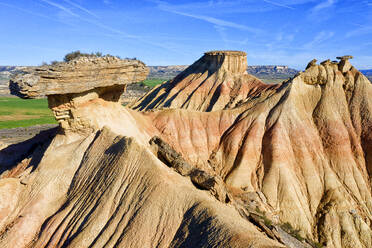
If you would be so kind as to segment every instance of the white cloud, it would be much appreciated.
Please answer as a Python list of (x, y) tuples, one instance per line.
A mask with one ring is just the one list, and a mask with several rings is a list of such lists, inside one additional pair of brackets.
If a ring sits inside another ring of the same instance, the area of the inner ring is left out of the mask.
[(320, 3), (315, 6), (312, 10), (312, 12), (318, 12), (324, 9), (329, 8), (336, 4), (337, 0), (327, 0), (325, 1)]
[(1, 5), (18, 10), (18, 11), (26, 13), (32, 15), (47, 19), (53, 21), (59, 22), (67, 25), (72, 26), (74, 26), (69, 23), (65, 22), (64, 21), (57, 18), (53, 18), (46, 15), (40, 14), (42, 13), (36, 13), (38, 12), (28, 10), (23, 8), (18, 7), (14, 5), (9, 4), (0, 2), (0, 6)]
[[(207, 15), (215, 13), (254, 13), (270, 11), (276, 9), (280, 8), (295, 9), (295, 6), (318, 1), (316, 0), (219, 0), (215, 1), (203, 1), (191, 2), (172, 4), (172, 7), (177, 10), (182, 12), (203, 14)], [(152, 2), (158, 5), (171, 5), (167, 2), (162, 0), (146, 0)], [(266, 2), (268, 4), (262, 4), (262, 2)], [(177, 2), (176, 0), (171, 2)]]
[(303, 45), (305, 46), (302, 46), (306, 49), (310, 49), (314, 47), (315, 46), (319, 45), (327, 40), (331, 39), (334, 35), (334, 32), (328, 31), (321, 31), (315, 36), (313, 40)]
[(275, 37), (275, 40), (278, 42), (292, 42), (294, 40), (295, 36), (293, 33), (284, 32), (280, 31), (282, 32), (277, 33)]
[(96, 18), (100, 18), (98, 16), (91, 11), (85, 8), (80, 5), (73, 2), (69, 0), (62, 0), (65, 2), (75, 7), (76, 8), (77, 8), (92, 16)]
[(72, 16), (79, 17), (79, 16), (80, 15), (76, 14), (69, 9), (65, 7), (64, 6), (54, 2), (47, 0), (41, 0), (41, 1), (46, 3), (59, 9)]
[(261, 0), (263, 1), (270, 4), (281, 7), (293, 10), (296, 9), (292, 7), (287, 5), (271, 1), (267, 0)]
[(337, 2), (337, 0), (324, 0), (326, 1), (322, 1), (316, 5), (311, 9), (310, 10), (308, 17), (314, 22), (319, 23), (323, 22), (333, 17), (334, 17), (334, 9)]
[(346, 33), (345, 37), (348, 38), (356, 36), (358, 36), (372, 33), (372, 26), (368, 26), (355, 23), (351, 23), (354, 25), (358, 27), (358, 28), (352, 30)]
[(220, 26), (224, 27), (228, 27), (237, 29), (244, 30), (257, 34), (262, 32), (262, 30), (255, 28), (254, 28), (240, 24), (235, 23), (233, 22), (227, 21), (220, 19), (208, 16), (200, 15), (196, 15), (180, 12), (176, 11), (166, 10), (168, 11), (176, 14), (185, 16), (190, 17), (196, 19), (202, 20), (209, 23)]
[(358, 28), (354, 30), (350, 31), (346, 33), (346, 38), (348, 38), (356, 36), (364, 35), (372, 33), (372, 27), (361, 27), (359, 28)]
[(125, 38), (126, 39), (133, 39), (149, 45), (154, 47), (158, 47), (167, 50), (178, 53), (183, 54), (182, 52), (177, 49), (174, 49), (168, 44), (159, 43), (151, 41), (151, 39), (145, 39), (141, 36), (129, 34), (125, 32), (120, 30), (104, 24), (94, 19), (92, 19), (86, 18), (76, 14), (69, 9), (64, 6), (60, 4), (58, 4), (49, 0), (41, 0), (41, 1), (46, 3), (59, 9), (65, 14), (68, 14), (77, 18), (82, 21), (84, 21), (102, 29), (110, 32), (115, 35), (112, 37), (115, 37), (121, 39)]
[(216, 25), (223, 27), (228, 27), (237, 29), (241, 30), (245, 30), (252, 33), (258, 34), (263, 32), (262, 30), (244, 25), (216, 18), (210, 16), (194, 14), (178, 11), (176, 7), (160, 1), (157, 1), (158, 5), (158, 8), (164, 11), (196, 19), (201, 20), (202, 20), (211, 24)]
[(227, 40), (227, 36), (225, 30), (226, 32), (226, 28), (216, 25), (214, 27), (224, 43), (224, 44), (226, 47), (228, 42)]

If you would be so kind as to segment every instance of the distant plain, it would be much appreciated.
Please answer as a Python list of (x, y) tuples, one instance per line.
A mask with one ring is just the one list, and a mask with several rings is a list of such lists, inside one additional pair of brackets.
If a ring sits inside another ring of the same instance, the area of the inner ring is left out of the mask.
[[(51, 111), (48, 107), (47, 99), (23, 99), (16, 97), (0, 97), (0, 129), (4, 129), (20, 127), (27, 127), (36, 125), (51, 124), (55, 124), (57, 123)], [(149, 79), (139, 83), (150, 87), (151, 88), (163, 82), (163, 79)]]
[(56, 123), (51, 111), (48, 107), (47, 99), (32, 99), (26, 100), (14, 97), (0, 97), (0, 129), (7, 128), (24, 127), (31, 126), (39, 124), (52, 124)]

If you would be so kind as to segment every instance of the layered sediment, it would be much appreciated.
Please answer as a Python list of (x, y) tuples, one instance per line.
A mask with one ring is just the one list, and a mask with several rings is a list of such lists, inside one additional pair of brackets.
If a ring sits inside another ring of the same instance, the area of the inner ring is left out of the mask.
[(9, 86), (11, 93), (23, 98), (37, 98), (47, 96), (49, 105), (56, 119), (65, 130), (73, 129), (80, 130), (92, 128), (98, 124), (86, 115), (82, 115), (79, 111), (79, 106), (85, 104), (90, 101), (101, 99), (107, 101), (118, 102), (127, 85), (142, 81), (147, 77), (149, 71), (143, 62), (136, 60), (123, 60), (116, 57), (108, 56), (103, 57), (80, 57), (67, 63), (60, 63), (38, 67), (27, 68), (17, 73), (11, 78)]
[(54, 65), (48, 65), (37, 67), (26, 68), (12, 76), (9, 87), (12, 94), (16, 95), (23, 98), (35, 98), (52, 95), (57, 95), (82, 93), (99, 88), (116, 85), (125, 85), (137, 82), (143, 81), (146, 77), (149, 71), (143, 62), (136, 60), (123, 60), (116, 57), (108, 56), (103, 57), (80, 57), (69, 62), (65, 63), (61, 62)]
[(265, 89), (275, 87), (264, 84), (262, 81), (251, 75), (247, 74), (247, 60), (245, 52), (237, 51), (213, 51), (204, 53), (206, 54), (173, 79), (157, 86), (137, 101), (128, 106), (138, 110), (143, 110), (167, 108), (178, 108), (202, 111), (212, 111), (232, 108), (238, 105), (249, 95), (253, 96), (259, 93)]
[[(349, 57), (340, 57), (340, 62), (325, 61), (319, 64), (312, 60), (304, 71), (282, 84), (269, 86), (257, 81), (250, 82), (243, 69), (246, 65), (244, 52), (217, 51), (208, 53), (173, 80), (163, 85), (164, 92), (154, 91), (145, 97), (152, 102), (134, 108), (151, 111), (137, 111), (123, 107), (116, 100), (115, 91), (104, 89), (91, 99), (89, 90), (72, 99), (83, 99), (67, 122), (60, 122), (60, 131), (45, 133), (23, 144), (10, 146), (0, 151), (0, 247), (264, 247), (371, 247), (372, 197), (371, 189), (372, 143), (372, 83), (350, 64)], [(61, 94), (56, 98), (48, 98), (52, 107), (66, 97), (70, 99), (70, 94)], [(231, 90), (217, 91), (230, 84)], [(219, 86), (211, 86), (212, 77)], [(24, 153), (14, 152), (21, 149)]]
[(289, 222), (294, 230), (300, 230), (302, 236), (314, 240), (327, 247), (371, 247), (371, 169), (372, 136), (370, 131), (372, 127), (372, 86), (366, 77), (351, 65), (348, 57), (340, 57), (340, 62), (324, 61), (319, 65), (313, 60), (304, 72), (278, 86), (273, 94), (260, 94), (253, 97), (248, 96), (238, 107), (227, 111), (214, 111), (210, 113), (174, 110), (158, 111), (147, 114), (153, 117), (156, 126), (162, 133), (165, 140), (185, 157), (192, 165), (210, 170), (219, 175), (238, 197), (247, 193), (262, 193), (259, 202), (264, 203), (266, 213), (270, 213), (282, 223)]

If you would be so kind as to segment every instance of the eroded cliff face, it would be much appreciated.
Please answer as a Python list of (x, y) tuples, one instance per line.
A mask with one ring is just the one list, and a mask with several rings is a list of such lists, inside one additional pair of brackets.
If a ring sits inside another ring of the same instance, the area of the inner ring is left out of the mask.
[(371, 247), (371, 179), (372, 127), (372, 86), (365, 76), (351, 66), (347, 57), (342, 57), (339, 63), (326, 61), (319, 65), (311, 63), (305, 71), (275, 89), (275, 93), (268, 95), (263, 90), (262, 95), (248, 96), (239, 107), (226, 111), (216, 111), (209, 113), (204, 113), (175, 110), (162, 111), (147, 114), (154, 117), (155, 126), (161, 131), (165, 140), (182, 153), (184, 157), (194, 165), (213, 171), (224, 179), (226, 184), (237, 191), (262, 193), (264, 197), (262, 201), (266, 207), (266, 211), (270, 212), (282, 222), (289, 222), (296, 229), (301, 230), (301, 234), (319, 242), (327, 247)]
[[(111, 85), (82, 93), (64, 94), (48, 99), (51, 108), (65, 102), (74, 106), (66, 121), (61, 121), (60, 129), (44, 133), (23, 144), (14, 145), (0, 151), (0, 199), (0, 243), (2, 247), (254, 247), (309, 247), (317, 245), (327, 247), (371, 247), (372, 196), (371, 191), (372, 145), (372, 84), (349, 63), (349, 57), (340, 57), (340, 62), (323, 61), (319, 66), (313, 60), (305, 70), (287, 82), (269, 87), (261, 82), (250, 84), (242, 72), (246, 65), (244, 53), (219, 51), (205, 54), (201, 60), (206, 67), (197, 70), (232, 76), (233, 81), (222, 81), (237, 85), (236, 80), (247, 83), (236, 95), (226, 94), (212, 104), (207, 93), (201, 102), (198, 92), (208, 80), (194, 84), (192, 78), (174, 94), (177, 84), (164, 94), (152, 93), (151, 102), (165, 103), (164, 99), (172, 95), (168, 110), (157, 110), (161, 105), (145, 105), (150, 111), (139, 112), (120, 106)], [(188, 75), (201, 75), (191, 71), (192, 66), (174, 80), (181, 82)], [(194, 92), (185, 102), (184, 90)], [(208, 90), (213, 96), (218, 90)]]
[[(113, 79), (111, 85), (96, 85), (93, 89), (89, 88), (76, 92), (51, 94), (47, 93), (49, 105), (60, 124), (60, 128), (43, 133), (26, 142), (10, 146), (0, 151), (1, 176), (0, 183), (0, 247), (182, 247), (186, 246), (215, 247), (225, 246), (232, 247), (252, 246), (263, 247), (283, 247), (278, 241), (268, 238), (253, 224), (242, 218), (234, 206), (225, 204), (228, 199), (226, 189), (222, 179), (188, 165), (189, 171), (183, 174), (172, 168), (173, 160), (164, 161), (158, 154), (161, 148), (150, 142), (154, 136), (161, 136), (160, 132), (153, 125), (150, 118), (130, 109), (124, 108), (118, 101), (123, 87)], [(34, 96), (34, 88), (29, 91), (21, 87), (13, 87), (27, 97), (29, 95)], [(28, 84), (27, 77), (33, 78), (38, 73), (31, 73), (27, 76), (22, 75), (19, 86)], [(177, 157), (179, 167), (188, 163), (181, 157)], [(80, 77), (79, 83), (90, 82), (89, 77)], [(164, 156), (172, 148), (165, 145), (169, 149), (162, 150)]]
[(131, 108), (138, 110), (145, 110), (167, 108), (181, 108), (191, 110), (207, 111), (208, 112), (217, 110), (228, 109), (236, 106), (249, 95), (253, 95), (267, 88), (274, 87), (265, 84), (254, 76), (247, 74), (247, 61), (245, 52), (235, 51), (212, 51), (206, 53), (197, 61), (173, 79), (157, 86), (137, 101), (129, 105)]

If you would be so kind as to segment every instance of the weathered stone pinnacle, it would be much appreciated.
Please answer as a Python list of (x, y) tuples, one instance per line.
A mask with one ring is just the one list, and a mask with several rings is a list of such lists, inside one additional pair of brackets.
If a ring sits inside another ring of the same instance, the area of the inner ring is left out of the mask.
[(349, 61), (349, 59), (351, 59), (354, 57), (350, 55), (346, 55), (344, 56), (337, 57), (337, 59), (341, 60), (338, 65), (339, 70), (343, 72), (341, 73), (344, 73), (348, 71), (352, 68), (352, 66)]
[(331, 63), (330, 59), (328, 59), (324, 61), (320, 63), (320, 64), (324, 66), (327, 65), (331, 64)]
[(312, 59), (314, 60), (311, 60), (308, 64), (306, 68), (307, 69), (315, 65), (316, 65), (317, 60), (316, 59)]

